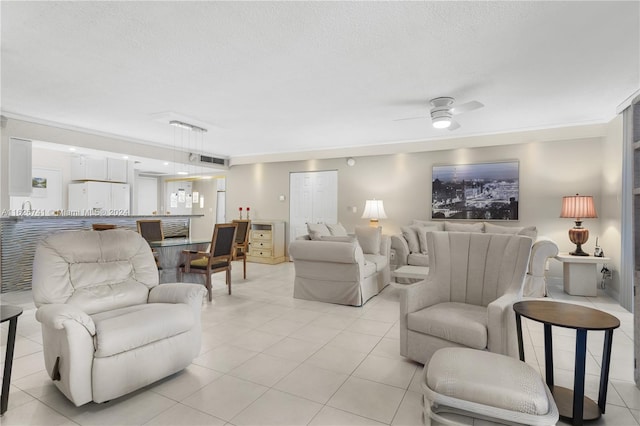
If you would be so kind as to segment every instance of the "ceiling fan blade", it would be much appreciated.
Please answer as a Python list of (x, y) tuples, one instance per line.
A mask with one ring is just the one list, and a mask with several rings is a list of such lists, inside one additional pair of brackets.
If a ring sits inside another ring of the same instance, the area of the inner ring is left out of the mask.
[(452, 119), (451, 124), (448, 128), (449, 131), (455, 130), (461, 127), (459, 123), (457, 121), (453, 120)]
[(471, 101), (451, 108), (451, 113), (454, 115), (478, 109), (484, 106), (485, 105), (477, 101)]
[(403, 118), (397, 119), (392, 120), (395, 121), (404, 121), (409, 120), (422, 119), (426, 119), (430, 117), (426, 116), (418, 116), (416, 117)]

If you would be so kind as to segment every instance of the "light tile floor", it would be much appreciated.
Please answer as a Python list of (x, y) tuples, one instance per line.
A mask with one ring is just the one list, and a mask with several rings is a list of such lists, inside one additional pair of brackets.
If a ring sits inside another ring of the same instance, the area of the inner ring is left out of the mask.
[[(298, 300), (292, 297), (294, 268), (291, 262), (275, 266), (255, 264), (248, 265), (248, 280), (241, 280), (241, 267), (233, 270), (233, 296), (227, 295), (222, 274), (214, 274), (214, 303), (204, 302), (202, 315), (203, 338), (201, 355), (186, 370), (141, 390), (107, 403), (75, 407), (58, 392), (44, 370), (41, 334), (30, 292), (2, 293), (2, 303), (22, 306), (25, 310), (19, 321), (9, 408), (0, 421), (4, 425), (344, 425), (421, 425), (420, 364), (405, 359), (399, 355), (398, 299), (400, 290), (390, 286), (361, 308)], [(588, 305), (607, 311), (621, 319), (621, 328), (615, 331), (606, 414), (592, 425), (638, 425), (640, 418), (640, 392), (633, 382), (633, 316), (604, 295), (590, 298), (568, 296), (558, 287), (551, 287), (551, 298)], [(556, 382), (572, 388), (574, 333), (554, 327)], [(587, 395), (596, 399), (604, 333), (588, 332)], [(540, 324), (525, 320), (526, 361), (543, 372), (543, 332)], [(4, 361), (7, 327), (3, 324), (1, 353)]]

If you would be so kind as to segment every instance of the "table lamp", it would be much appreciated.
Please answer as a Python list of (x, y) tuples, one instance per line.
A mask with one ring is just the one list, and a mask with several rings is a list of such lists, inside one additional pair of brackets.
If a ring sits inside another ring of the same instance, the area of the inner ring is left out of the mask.
[(379, 219), (387, 219), (382, 200), (374, 200), (366, 200), (364, 211), (361, 218), (370, 219), (370, 226), (374, 227), (378, 226)]
[(588, 229), (582, 227), (582, 220), (586, 218), (598, 218), (592, 196), (581, 196), (578, 193), (574, 196), (567, 196), (563, 197), (562, 208), (560, 218), (573, 218), (576, 226), (568, 231), (570, 241), (576, 245), (575, 251), (568, 254), (578, 256), (588, 256), (588, 253), (584, 252), (581, 246), (587, 242), (589, 235)]

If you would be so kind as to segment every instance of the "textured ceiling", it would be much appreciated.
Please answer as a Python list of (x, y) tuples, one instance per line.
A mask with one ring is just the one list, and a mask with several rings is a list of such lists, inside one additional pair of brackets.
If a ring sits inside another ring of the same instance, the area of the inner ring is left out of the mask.
[[(154, 144), (174, 144), (173, 127), (153, 119), (157, 114), (171, 112), (190, 118), (192, 123), (209, 129), (202, 142), (205, 153), (233, 157), (417, 141), (604, 122), (614, 118), (617, 106), (640, 87), (640, 3), (603, 1), (503, 2), (21, 2), (1, 1), (1, 113), (84, 128)], [(462, 103), (477, 99), (486, 107), (457, 117), (461, 127), (453, 132), (433, 129), (429, 120), (393, 121), (405, 117), (428, 116), (428, 99), (439, 96), (452, 96)]]

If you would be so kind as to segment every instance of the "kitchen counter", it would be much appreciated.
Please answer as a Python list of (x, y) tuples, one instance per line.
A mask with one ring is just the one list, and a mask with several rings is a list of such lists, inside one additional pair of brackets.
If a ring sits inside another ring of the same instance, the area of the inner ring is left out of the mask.
[(190, 236), (191, 219), (202, 217), (203, 215), (69, 215), (42, 215), (34, 214), (35, 210), (31, 210), (30, 214), (10, 215), (8, 211), (2, 211), (0, 218), (0, 293), (31, 289), (32, 265), (36, 247), (39, 241), (52, 233), (64, 230), (91, 230), (94, 223), (115, 225), (116, 227), (137, 230), (136, 221), (143, 219), (162, 219), (163, 232), (166, 238)]

